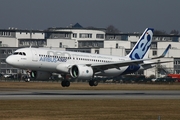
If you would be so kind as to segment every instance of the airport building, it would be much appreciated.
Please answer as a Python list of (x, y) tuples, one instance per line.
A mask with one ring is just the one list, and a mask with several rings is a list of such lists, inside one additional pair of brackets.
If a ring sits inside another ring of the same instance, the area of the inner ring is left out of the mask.
[[(91, 53), (98, 54), (103, 54), (110, 55), (123, 56), (127, 55), (136, 43), (140, 37), (142, 33), (117, 33), (119, 34), (106, 33), (106, 29), (88, 28), (84, 28), (78, 24), (70, 27), (64, 28), (49, 28), (46, 30), (22, 30), (14, 28), (4, 29), (0, 29), (0, 73), (3, 74), (15, 74), (19, 72), (23, 72), (22, 70), (12, 67), (6, 64), (5, 60), (7, 56), (13, 53), (16, 49), (26, 47), (47, 47), (50, 49), (54, 49), (71, 51)], [(162, 76), (168, 73), (180, 73), (180, 35), (154, 35), (150, 51), (149, 52), (149, 57), (156, 57), (162, 54), (166, 47), (171, 43), (171, 48), (165, 58), (161, 59), (161, 61), (172, 61), (172, 62), (154, 65), (155, 67), (147, 70), (138, 72), (139, 74), (143, 74), (147, 76), (154, 75), (158, 77)]]

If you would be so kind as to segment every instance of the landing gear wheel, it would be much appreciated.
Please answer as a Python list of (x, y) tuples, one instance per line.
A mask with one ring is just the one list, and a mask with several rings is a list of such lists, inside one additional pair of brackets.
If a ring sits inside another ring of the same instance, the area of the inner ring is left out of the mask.
[(98, 81), (94, 80), (90, 80), (89, 83), (90, 86), (97, 86), (98, 85)]
[(94, 80), (94, 86), (97, 86), (98, 85), (98, 81)]
[(65, 81), (66, 88), (67, 87), (71, 86), (70, 85), (70, 81)]
[(90, 80), (89, 83), (90, 86), (94, 86), (94, 84), (93, 80)]
[(61, 82), (62, 87), (69, 87), (70, 85), (70, 81), (64, 80)]
[(64, 87), (65, 87), (65, 81), (63, 81), (65, 80), (61, 81), (61, 86)]

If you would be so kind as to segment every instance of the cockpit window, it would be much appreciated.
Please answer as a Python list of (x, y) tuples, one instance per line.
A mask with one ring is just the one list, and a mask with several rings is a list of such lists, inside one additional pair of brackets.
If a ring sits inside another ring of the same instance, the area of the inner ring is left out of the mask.
[(14, 52), (13, 55), (18, 55), (18, 52)]
[(26, 53), (24, 52), (14, 52), (13, 55), (19, 55), (26, 56)]

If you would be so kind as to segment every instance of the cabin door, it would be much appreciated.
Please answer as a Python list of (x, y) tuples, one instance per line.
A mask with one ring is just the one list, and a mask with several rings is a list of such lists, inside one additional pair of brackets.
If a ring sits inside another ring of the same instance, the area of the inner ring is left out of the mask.
[(38, 56), (36, 50), (32, 50), (34, 49), (30, 50), (32, 51), (32, 61), (37, 62), (38, 60)]

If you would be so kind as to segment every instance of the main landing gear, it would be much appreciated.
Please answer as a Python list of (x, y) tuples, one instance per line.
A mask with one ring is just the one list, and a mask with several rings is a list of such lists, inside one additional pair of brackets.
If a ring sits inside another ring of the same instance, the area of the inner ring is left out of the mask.
[(62, 87), (69, 87), (70, 85), (70, 81), (67, 80), (66, 75), (64, 75), (62, 76), (64, 80), (63, 79), (61, 83)]
[(70, 81), (66, 80), (63, 80), (61, 83), (62, 87), (69, 87), (70, 85)]
[(98, 81), (96, 80), (90, 80), (89, 83), (90, 86), (97, 86), (98, 85)]
[[(66, 75), (61, 76), (63, 77), (63, 79), (61, 83), (62, 87), (69, 87), (70, 85), (70, 81), (67, 80)], [(90, 86), (97, 86), (98, 85), (98, 81), (96, 80), (90, 80), (89, 83)]]

